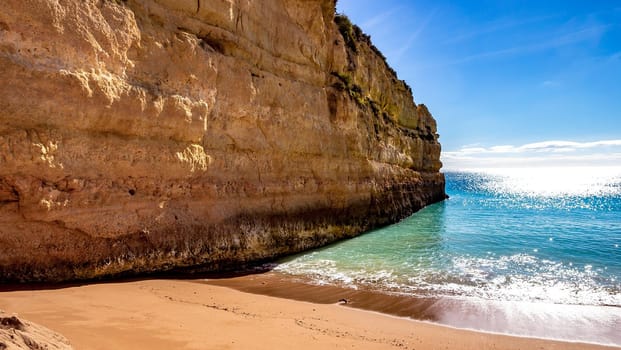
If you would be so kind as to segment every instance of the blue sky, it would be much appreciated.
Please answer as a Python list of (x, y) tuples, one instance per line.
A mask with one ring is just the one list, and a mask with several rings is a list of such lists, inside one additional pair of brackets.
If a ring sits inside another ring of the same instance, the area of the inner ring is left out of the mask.
[(621, 1), (587, 0), (576, 1), (484, 0), (458, 1), (338, 0), (337, 10), (346, 15), (372, 37), (372, 41), (385, 55), (389, 63), (413, 89), (415, 101), (427, 105), (437, 121), (443, 147), (443, 160), (447, 168), (543, 165), (621, 165)]

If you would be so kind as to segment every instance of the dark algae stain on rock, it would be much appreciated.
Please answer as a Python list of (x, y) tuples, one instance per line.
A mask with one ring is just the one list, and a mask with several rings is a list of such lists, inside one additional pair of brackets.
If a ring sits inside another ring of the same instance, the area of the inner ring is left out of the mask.
[(250, 2), (146, 0), (110, 1), (67, 1), (58, 6), (51, 0), (34, 4), (8, 0), (0, 14), (0, 162), (0, 281), (59, 281), (150, 273), (195, 266), (214, 271), (303, 251), (401, 220), (425, 205), (445, 199), (436, 122), (425, 106), (414, 102), (409, 86), (399, 79), (366, 34), (344, 17), (335, 15), (334, 1), (274, 1)]
[(24, 324), (15, 316), (11, 316), (9, 317), (0, 317), (0, 328), (5, 329), (10, 329), (23, 330), (24, 328)]

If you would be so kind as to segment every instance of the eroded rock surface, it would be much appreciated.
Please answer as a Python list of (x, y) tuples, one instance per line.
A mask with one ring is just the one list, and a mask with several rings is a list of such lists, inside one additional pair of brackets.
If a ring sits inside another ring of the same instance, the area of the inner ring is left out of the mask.
[(0, 310), (0, 349), (12, 350), (23, 349), (27, 350), (38, 349), (46, 349), (51, 350), (55, 349), (62, 350), (69, 350), (73, 349), (68, 340), (61, 335), (39, 325), (21, 319), (14, 315), (10, 316)]
[(335, 20), (334, 0), (205, 0), (6, 0), (0, 16), (0, 279), (7, 281), (65, 280), (166, 270), (177, 267), (201, 265), (213, 269), (289, 254), (355, 235), (376, 226), (392, 223), (445, 196), (436, 123), (424, 105), (415, 105), (409, 87), (398, 79), (365, 35), (340, 16)]

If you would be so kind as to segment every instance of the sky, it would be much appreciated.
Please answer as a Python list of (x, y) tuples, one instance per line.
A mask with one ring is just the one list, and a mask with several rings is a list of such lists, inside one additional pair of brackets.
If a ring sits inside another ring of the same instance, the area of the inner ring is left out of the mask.
[(442, 159), (447, 169), (498, 167), (585, 165), (621, 166), (621, 1), (595, 0), (536, 0), (431, 0), (337, 0), (337, 11), (345, 14), (368, 34), (400, 77), (412, 87), (416, 103), (424, 103), (436, 118), (443, 150)]

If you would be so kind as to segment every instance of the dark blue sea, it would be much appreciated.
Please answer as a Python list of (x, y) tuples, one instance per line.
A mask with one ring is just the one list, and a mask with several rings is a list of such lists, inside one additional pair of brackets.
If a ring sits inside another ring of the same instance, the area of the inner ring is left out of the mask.
[(520, 335), (621, 345), (621, 167), (600, 168), (551, 168), (475, 170), (446, 173), (448, 200), (427, 207), (401, 222), (328, 247), (285, 260), (276, 267), (277, 272), (302, 277), (315, 284), (322, 284), (423, 298), (433, 298), (442, 314), (439, 322), (453, 326)]

